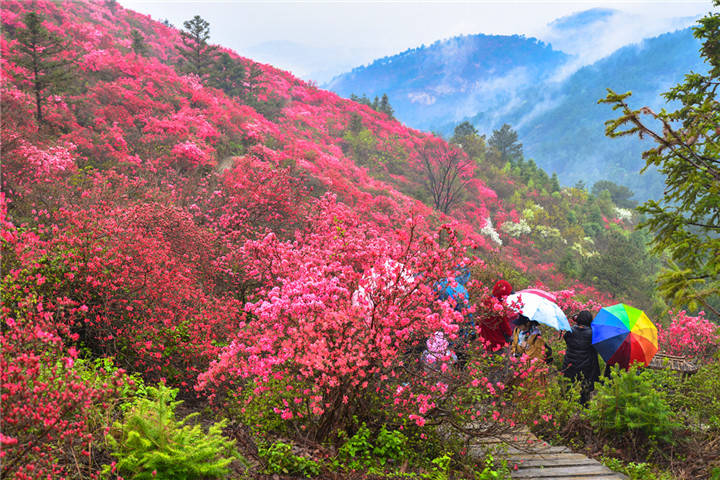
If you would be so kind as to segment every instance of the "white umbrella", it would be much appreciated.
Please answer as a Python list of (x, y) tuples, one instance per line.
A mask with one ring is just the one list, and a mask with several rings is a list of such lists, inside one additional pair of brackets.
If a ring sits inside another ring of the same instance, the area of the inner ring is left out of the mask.
[(559, 306), (555, 303), (556, 299), (554, 295), (539, 289), (525, 289), (517, 292), (508, 296), (505, 302), (508, 304), (515, 302), (522, 302), (521, 313), (530, 319), (549, 326), (558, 330), (566, 330), (570, 332), (571, 328), (566, 316)]

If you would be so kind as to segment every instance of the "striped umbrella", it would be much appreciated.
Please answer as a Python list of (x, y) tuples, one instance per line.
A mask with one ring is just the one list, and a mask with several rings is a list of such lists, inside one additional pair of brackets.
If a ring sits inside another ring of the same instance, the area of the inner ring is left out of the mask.
[(595, 348), (609, 365), (617, 364), (626, 369), (634, 362), (642, 362), (647, 366), (658, 350), (657, 329), (642, 310), (624, 304), (618, 304), (602, 308), (592, 322), (592, 343)]
[(565, 314), (556, 303), (556, 297), (551, 293), (538, 289), (524, 289), (508, 296), (505, 303), (510, 304), (516, 301), (522, 302), (521, 313), (530, 319), (549, 326), (558, 330), (572, 330)]

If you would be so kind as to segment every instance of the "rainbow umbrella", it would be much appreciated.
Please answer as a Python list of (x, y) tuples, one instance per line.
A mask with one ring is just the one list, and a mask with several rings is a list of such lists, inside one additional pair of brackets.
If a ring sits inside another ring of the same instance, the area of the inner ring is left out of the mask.
[(592, 322), (592, 344), (608, 365), (617, 364), (627, 369), (633, 362), (642, 362), (647, 366), (658, 350), (657, 329), (642, 310), (623, 304), (618, 304), (602, 308)]

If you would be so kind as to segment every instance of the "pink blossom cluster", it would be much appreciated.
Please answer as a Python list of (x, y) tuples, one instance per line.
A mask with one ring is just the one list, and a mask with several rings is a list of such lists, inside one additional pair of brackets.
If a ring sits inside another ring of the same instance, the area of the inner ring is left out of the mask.
[(705, 317), (705, 313), (701, 311), (695, 316), (689, 315), (683, 310), (675, 314), (671, 313), (671, 324), (666, 328), (658, 325), (658, 339), (661, 350), (673, 355), (681, 355), (693, 358), (710, 358), (720, 347), (720, 327)]

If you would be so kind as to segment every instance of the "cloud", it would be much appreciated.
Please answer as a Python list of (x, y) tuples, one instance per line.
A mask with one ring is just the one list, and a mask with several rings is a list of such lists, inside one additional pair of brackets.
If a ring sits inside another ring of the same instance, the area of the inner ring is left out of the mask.
[[(664, 33), (685, 28), (695, 23), (698, 16), (666, 17), (653, 16), (646, 13), (639, 13), (601, 8), (597, 8), (576, 13), (551, 22), (534, 34), (540, 39), (549, 43), (555, 48), (572, 55), (572, 59), (563, 66), (553, 79), (560, 82), (582, 67), (593, 63), (608, 56), (620, 48), (627, 45), (639, 43), (644, 39), (657, 36)], [(652, 8), (649, 4), (648, 9)]]
[(427, 93), (421, 92), (411, 92), (407, 94), (409, 99), (412, 103), (416, 103), (428, 106), (434, 104), (438, 98)]

